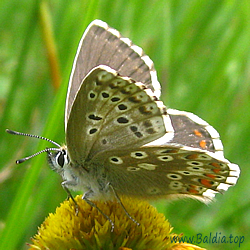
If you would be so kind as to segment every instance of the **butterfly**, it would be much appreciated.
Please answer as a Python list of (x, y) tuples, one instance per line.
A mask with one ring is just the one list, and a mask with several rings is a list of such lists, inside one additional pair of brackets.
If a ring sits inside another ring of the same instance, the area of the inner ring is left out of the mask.
[[(95, 206), (93, 200), (108, 200), (125, 196), (154, 200), (163, 198), (178, 197), (189, 197), (198, 199), (205, 202), (210, 200), (218, 193), (224, 192), (231, 186), (236, 184), (240, 171), (239, 167), (224, 158), (222, 142), (217, 131), (205, 121), (192, 113), (171, 109), (167, 109), (160, 99), (161, 88), (152, 60), (145, 54), (141, 48), (135, 45), (127, 38), (122, 37), (120, 33), (100, 20), (94, 20), (87, 28), (80, 42), (74, 62), (69, 83), (66, 102), (65, 117), (66, 145), (62, 146), (43, 137), (33, 136), (53, 142), (58, 147), (46, 149), (35, 154), (47, 152), (50, 166), (63, 177), (62, 185), (70, 195), (70, 190), (79, 190), (83, 192), (83, 199)], [(25, 134), (9, 130), (11, 134)], [(20, 163), (35, 155), (19, 160)]]

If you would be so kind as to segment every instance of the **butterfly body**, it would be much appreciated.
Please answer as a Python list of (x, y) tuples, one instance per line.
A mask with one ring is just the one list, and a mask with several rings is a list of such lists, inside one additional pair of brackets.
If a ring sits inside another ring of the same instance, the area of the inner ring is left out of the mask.
[(90, 162), (82, 162), (81, 164), (73, 163), (69, 158), (67, 154), (67, 147), (62, 145), (61, 151), (53, 154), (51, 153), (48, 154), (48, 161), (52, 169), (59, 174), (60, 174), (63, 180), (62, 184), (65, 188), (76, 191), (80, 190), (85, 194), (91, 199), (98, 200), (110, 200), (114, 198), (113, 192), (112, 194), (109, 189), (109, 184), (104, 166), (98, 165), (94, 163)]

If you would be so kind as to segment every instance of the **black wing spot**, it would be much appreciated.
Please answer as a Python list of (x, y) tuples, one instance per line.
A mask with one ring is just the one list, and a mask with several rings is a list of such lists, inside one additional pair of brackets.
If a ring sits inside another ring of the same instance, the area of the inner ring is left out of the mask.
[(110, 101), (115, 102), (120, 101), (120, 98), (116, 97), (114, 97), (110, 99), (112, 100)]
[(102, 93), (103, 98), (108, 98), (109, 96), (109, 94), (105, 92)]
[(138, 132), (135, 132), (135, 135), (139, 138), (143, 137), (142, 133)]
[(93, 114), (92, 114), (88, 116), (89, 119), (96, 120), (101, 120), (102, 118)]
[(91, 129), (90, 129), (89, 133), (91, 134), (95, 134), (93, 133), (97, 132), (97, 129), (95, 128)]
[(123, 117), (119, 117), (117, 120), (118, 123), (122, 123), (125, 124), (129, 122), (129, 120), (127, 118)]
[(121, 105), (118, 105), (119, 110), (126, 110), (127, 108), (127, 106), (123, 104), (119, 104)]
[(136, 152), (135, 155), (139, 157), (142, 156), (143, 156), (143, 154), (139, 152)]
[(133, 132), (135, 132), (139, 129), (135, 126), (130, 126), (130, 130)]
[(107, 140), (105, 139), (103, 139), (102, 142), (103, 145), (107, 144)]

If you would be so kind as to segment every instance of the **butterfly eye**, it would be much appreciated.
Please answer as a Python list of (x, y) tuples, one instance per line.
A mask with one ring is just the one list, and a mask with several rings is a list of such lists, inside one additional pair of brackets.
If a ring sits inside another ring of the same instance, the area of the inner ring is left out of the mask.
[(60, 165), (62, 168), (64, 164), (64, 156), (60, 151), (57, 156), (57, 159), (56, 160), (59, 166)]
[(68, 159), (67, 154), (65, 150), (61, 150), (63, 151), (59, 151), (56, 156), (55, 159), (55, 160), (57, 164), (58, 165), (63, 168), (64, 166), (68, 164), (69, 160)]
[(68, 165), (70, 161), (67, 154), (67, 150), (63, 149), (61, 149), (54, 153), (48, 152), (48, 162), (50, 166), (52, 169), (53, 170), (59, 173), (61, 173), (61, 171), (64, 171), (65, 166), (67, 166)]

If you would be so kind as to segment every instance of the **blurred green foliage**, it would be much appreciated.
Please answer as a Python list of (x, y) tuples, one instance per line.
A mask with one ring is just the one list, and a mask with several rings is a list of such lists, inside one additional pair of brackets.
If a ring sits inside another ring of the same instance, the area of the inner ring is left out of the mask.
[[(101, 19), (120, 31), (125, 36), (144, 49), (154, 62), (162, 88), (162, 100), (169, 107), (192, 112), (206, 120), (220, 132), (225, 149), (225, 155), (231, 161), (240, 165), (242, 173), (237, 185), (223, 195), (218, 194), (215, 201), (207, 206), (194, 200), (161, 201), (156, 204), (159, 210), (164, 213), (174, 228), (174, 232), (190, 236), (200, 233), (204, 236), (218, 232), (222, 235), (245, 236), (241, 249), (250, 249), (250, 215), (249, 211), (250, 153), (250, 44), (250, 2), (246, 0), (239, 1), (235, 0), (153, 0), (118, 1), (106, 0), (83, 0), (69, 1), (63, 0), (35, 1), (1, 0), (0, 5), (0, 151), (0, 249), (26, 249), (25, 243), (36, 233), (38, 227), (49, 212), (53, 212), (66, 195), (60, 184), (60, 178), (47, 167), (45, 155), (41, 155), (21, 165), (14, 165), (15, 160), (34, 153), (46, 147), (48, 143), (29, 138), (13, 136), (5, 133), (6, 128), (45, 136), (60, 143), (64, 143), (64, 108), (67, 85), (77, 45), (87, 25), (95, 18)], [(48, 59), (49, 46), (45, 38), (52, 34), (50, 42), (57, 51), (56, 57), (59, 67), (59, 77), (62, 81), (59, 90), (54, 87), (53, 69)], [(239, 244), (204, 244), (199, 245), (211, 249), (237, 249)], [(48, 27), (42, 22), (45, 17)]]

